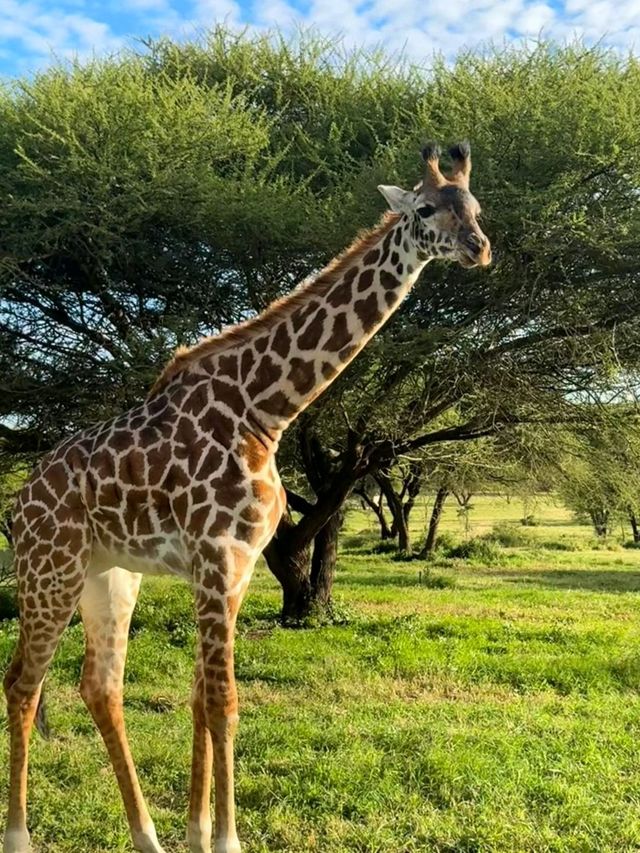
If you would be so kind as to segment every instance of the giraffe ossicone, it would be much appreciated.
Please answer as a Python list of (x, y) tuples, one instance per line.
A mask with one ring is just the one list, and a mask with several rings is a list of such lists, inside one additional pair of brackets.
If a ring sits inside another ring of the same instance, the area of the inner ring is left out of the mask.
[[(238, 718), (233, 656), (235, 619), (259, 554), (273, 535), (286, 502), (274, 460), (282, 430), (327, 387), (394, 312), (429, 260), (442, 257), (470, 267), (491, 263), (491, 248), (478, 223), (479, 204), (469, 190), (471, 162), (467, 143), (450, 148), (454, 168), (446, 177), (440, 170), (437, 146), (426, 147), (424, 179), (412, 190), (380, 186), (391, 209), (372, 230), (362, 235), (326, 268), (252, 320), (176, 354), (144, 402), (124, 414), (72, 436), (41, 461), (18, 498), (13, 529), (21, 621), (17, 650), (4, 678), (10, 733), (10, 790), (4, 853), (27, 853), (27, 771), (29, 736), (36, 714), (43, 681), (61, 634), (79, 606), (87, 639), (80, 691), (106, 743), (120, 787), (135, 847), (145, 853), (162, 853), (137, 777), (126, 736), (122, 707), (122, 687), (129, 625), (143, 573), (167, 572), (187, 579), (194, 591), (199, 636), (192, 704), (194, 728), (188, 835), (191, 853), (211, 853), (212, 829), (215, 853), (239, 853), (233, 794), (233, 740)], [(215, 823), (210, 814), (212, 768), (215, 776)]]

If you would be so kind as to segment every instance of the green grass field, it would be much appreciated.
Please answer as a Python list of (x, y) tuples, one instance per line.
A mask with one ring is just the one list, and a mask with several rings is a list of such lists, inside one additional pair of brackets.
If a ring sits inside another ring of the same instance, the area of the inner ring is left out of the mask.
[[(484, 534), (499, 523), (498, 541), (471, 551), (471, 559), (400, 562), (376, 550), (375, 520), (354, 505), (343, 536), (336, 590), (337, 608), (345, 624), (287, 631), (277, 626), (278, 587), (260, 566), (241, 614), (237, 647), (237, 671), (241, 700), (241, 722), (237, 744), (237, 794), (240, 834), (246, 853), (343, 853), (402, 853), (494, 851), (640, 851), (640, 550), (596, 543), (589, 529), (572, 523), (570, 514), (547, 498), (523, 509), (522, 502), (483, 497), (475, 499), (468, 533), (453, 504), (447, 508), (442, 530), (459, 540)], [(191, 736), (188, 699), (195, 644), (190, 593), (179, 581), (146, 580), (133, 625), (126, 685), (126, 711), (132, 747), (160, 837), (169, 853), (183, 851)], [(131, 850), (121, 804), (104, 748), (76, 691), (83, 645), (81, 624), (73, 624), (66, 634), (47, 683), (53, 737), (47, 743), (33, 736), (30, 822), (36, 850), (53, 853)], [(15, 620), (0, 621), (0, 670), (6, 666), (16, 635)], [(6, 720), (0, 716), (0, 766), (6, 762)], [(419, 505), (412, 519), (416, 536), (424, 526), (426, 510)], [(530, 512), (541, 522), (535, 527), (522, 527), (517, 520)], [(2, 776), (0, 799), (6, 799), (6, 779)]]

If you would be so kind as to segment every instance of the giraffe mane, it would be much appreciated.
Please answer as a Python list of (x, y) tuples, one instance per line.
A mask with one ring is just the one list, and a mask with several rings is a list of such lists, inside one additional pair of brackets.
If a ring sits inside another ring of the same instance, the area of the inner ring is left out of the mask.
[(260, 314), (224, 330), (218, 334), (204, 338), (191, 347), (178, 347), (171, 361), (167, 363), (149, 392), (148, 399), (162, 391), (174, 377), (202, 358), (223, 352), (246, 343), (255, 335), (268, 329), (278, 320), (288, 317), (311, 296), (324, 296), (333, 284), (337, 282), (347, 269), (377, 243), (400, 219), (399, 214), (388, 211), (373, 228), (361, 231), (350, 245), (316, 275), (305, 281), (287, 294), (275, 300)]

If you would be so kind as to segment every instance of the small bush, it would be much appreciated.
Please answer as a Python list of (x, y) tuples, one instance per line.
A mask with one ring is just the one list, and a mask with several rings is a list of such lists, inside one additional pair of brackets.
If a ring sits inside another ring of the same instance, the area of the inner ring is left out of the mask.
[(538, 526), (539, 522), (538, 521), (533, 514), (528, 514), (521, 518), (520, 521), (521, 525), (527, 527), (533, 527)]
[(451, 532), (445, 531), (437, 536), (435, 544), (435, 550), (447, 553), (457, 547), (460, 541)]
[(564, 552), (573, 552), (581, 550), (579, 543), (569, 540), (563, 539), (561, 540), (541, 540), (538, 544), (541, 549)]
[[(10, 549), (0, 549), (0, 587), (13, 586), (15, 583), (15, 574), (13, 568), (13, 554)], [(2, 539), (0, 536), (0, 545)]]
[(410, 562), (414, 560), (420, 558), (418, 554), (414, 552), (410, 553), (396, 549), (394, 553), (391, 555), (391, 559), (395, 562)]
[(146, 595), (144, 589), (133, 615), (131, 625), (131, 634), (134, 635), (144, 629), (162, 631), (167, 631), (169, 644), (180, 647), (188, 645), (196, 631), (196, 623), (193, 596), (190, 589), (186, 585), (170, 584), (164, 584), (155, 588), (152, 595)]
[(524, 530), (520, 527), (503, 522), (494, 525), (490, 532), (485, 535), (485, 538), (505, 548), (527, 548), (536, 543), (536, 541), (528, 530)]
[(15, 587), (10, 586), (0, 586), (0, 621), (13, 619), (18, 617), (19, 614)]
[(452, 558), (470, 560), (487, 564), (491, 564), (499, 561), (500, 557), (499, 549), (494, 542), (487, 538), (481, 537), (475, 537), (461, 543), (449, 551), (448, 556)]
[(419, 585), (431, 589), (447, 589), (455, 587), (456, 583), (455, 578), (442, 575), (433, 575), (429, 569), (425, 571), (420, 571), (418, 575), (418, 581)]
[(396, 539), (390, 539), (388, 540), (380, 540), (368, 550), (368, 553), (375, 554), (393, 554), (397, 552), (398, 548)]
[(491, 531), (485, 537), (487, 541), (498, 544), (503, 547), (526, 547), (532, 545), (532, 537), (530, 533), (522, 528), (511, 525), (507, 523), (500, 523), (495, 525)]

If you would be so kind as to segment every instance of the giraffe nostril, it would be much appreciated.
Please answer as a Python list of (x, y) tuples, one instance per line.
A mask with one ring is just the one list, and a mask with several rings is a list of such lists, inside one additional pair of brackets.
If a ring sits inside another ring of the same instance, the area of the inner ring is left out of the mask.
[(481, 266), (488, 266), (491, 262), (491, 247), (488, 239), (483, 234), (473, 231), (465, 233), (461, 240), (461, 244), (474, 262)]
[(484, 244), (484, 240), (476, 234), (472, 232), (465, 239), (465, 244), (474, 251), (478, 251), (482, 248)]

